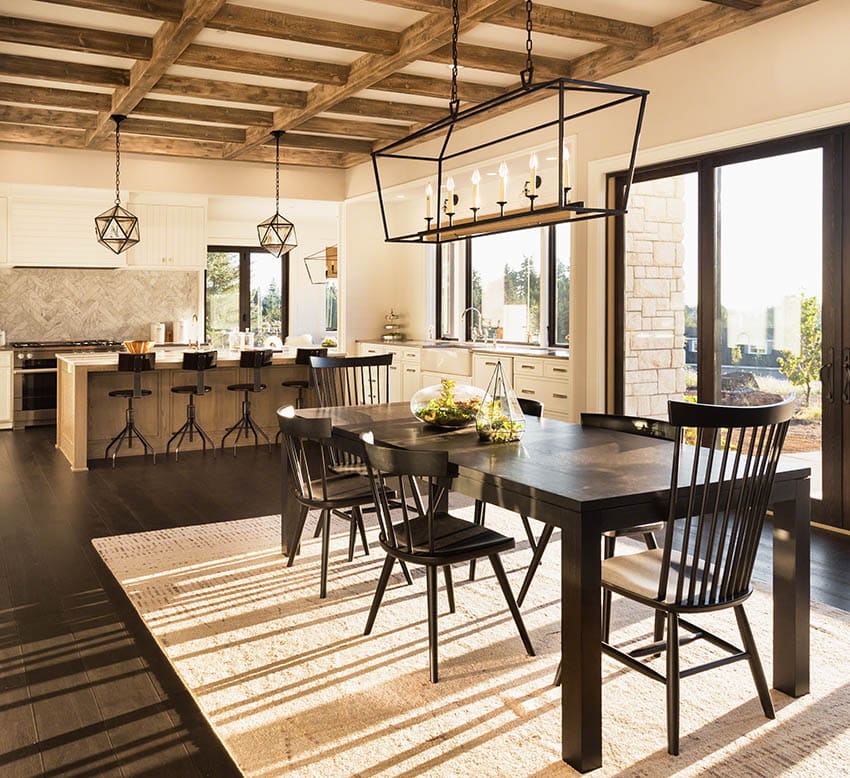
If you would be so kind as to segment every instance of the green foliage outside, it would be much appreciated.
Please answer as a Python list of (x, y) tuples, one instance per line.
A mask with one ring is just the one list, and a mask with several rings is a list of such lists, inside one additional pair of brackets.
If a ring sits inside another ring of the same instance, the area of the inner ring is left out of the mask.
[(821, 308), (815, 296), (803, 296), (801, 300), (800, 331), (800, 353), (794, 354), (786, 349), (776, 361), (782, 371), (794, 385), (805, 389), (804, 405), (808, 407), (813, 384), (818, 380), (822, 356), (822, 341)]
[(238, 327), (239, 307), (239, 263), (231, 263), (230, 254), (223, 252), (208, 253), (206, 270), (207, 328), (207, 338), (215, 343), (219, 342), (215, 337), (227, 332), (234, 327)]
[(532, 257), (525, 256), (517, 269), (511, 269), (509, 264), (505, 263), (504, 272), (504, 300), (506, 305), (521, 305), (527, 307), (528, 337), (529, 342), (539, 341), (540, 333), (540, 274)]

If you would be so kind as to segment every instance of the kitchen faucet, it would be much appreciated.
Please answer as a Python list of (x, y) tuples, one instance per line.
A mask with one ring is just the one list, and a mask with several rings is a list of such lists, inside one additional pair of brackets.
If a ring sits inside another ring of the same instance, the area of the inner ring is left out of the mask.
[(483, 318), (481, 312), (475, 306), (470, 306), (463, 311), (460, 315), (461, 324), (464, 322), (464, 318), (467, 313), (473, 312), (478, 314), (478, 327), (471, 326), (470, 332), (473, 343), (477, 342)]

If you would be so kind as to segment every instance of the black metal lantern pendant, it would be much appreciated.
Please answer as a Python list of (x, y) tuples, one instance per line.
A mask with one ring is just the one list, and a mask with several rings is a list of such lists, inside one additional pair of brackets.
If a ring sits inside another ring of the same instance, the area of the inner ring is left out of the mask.
[[(574, 222), (626, 213), (648, 90), (561, 77), (541, 82), (533, 81), (531, 0), (526, 0), (526, 65), (519, 86), (493, 99), (460, 110), (457, 95), (458, 0), (453, 0), (452, 73), (448, 116), (372, 152), (372, 161), (386, 241), (437, 244), (475, 236), (501, 233), (564, 222)], [(574, 191), (565, 124), (575, 121), (575, 125), (608, 108), (613, 129), (627, 135), (630, 157), (625, 189), (615, 208), (605, 203), (588, 203)], [(381, 179), (398, 181), (425, 180), (424, 209), (386, 198)], [(499, 121), (512, 111), (522, 111), (540, 98), (555, 97), (544, 105), (543, 112), (553, 111), (532, 122), (525, 119), (519, 129), (505, 133)], [(516, 159), (519, 141), (525, 144), (522, 155), (530, 154), (527, 165)], [(520, 184), (508, 188), (509, 175), (520, 175)], [(463, 192), (460, 184), (471, 172), (470, 183)], [(635, 105), (634, 118), (625, 116)]]
[(298, 246), (294, 224), (279, 213), (279, 157), (280, 137), (284, 131), (276, 130), (271, 133), (275, 138), (275, 211), (274, 215), (257, 226), (260, 245), (274, 256), (280, 257)]
[(137, 217), (120, 205), (120, 124), (126, 117), (122, 115), (113, 115), (112, 118), (115, 124), (116, 173), (115, 178), (115, 206), (95, 217), (95, 229), (98, 242), (116, 254), (120, 254), (140, 242), (139, 222)]

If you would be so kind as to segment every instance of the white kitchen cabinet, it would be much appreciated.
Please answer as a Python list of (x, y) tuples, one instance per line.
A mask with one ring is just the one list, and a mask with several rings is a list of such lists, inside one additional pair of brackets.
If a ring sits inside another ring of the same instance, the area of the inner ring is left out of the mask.
[(455, 381), (457, 385), (465, 384), (469, 385), (473, 385), (472, 379), (472, 375), (457, 375), (445, 373), (440, 373), (428, 371), (421, 371), (420, 376), (422, 388), (441, 384), (442, 379), (449, 378)]
[(401, 401), (409, 402), (412, 397), (421, 387), (421, 378), (419, 365), (412, 364), (408, 362), (402, 362), (402, 384)]
[(403, 392), (402, 371), (402, 366), (394, 359), (389, 368), (389, 401), (392, 402), (400, 401)]
[(370, 343), (364, 343), (362, 342), (358, 344), (358, 352), (359, 356), (372, 356), (387, 353), (387, 347), (382, 345)]
[(143, 268), (193, 270), (203, 270), (206, 265), (207, 250), (205, 209), (199, 206), (132, 203), (131, 210), (138, 216), (140, 223), (140, 242), (127, 253), (127, 266)]
[(504, 375), (508, 382), (513, 384), (513, 358), (509, 356), (504, 356), (496, 354), (482, 353), (474, 353), (472, 361), (473, 372), (472, 375), (472, 381), (473, 385), (483, 390), (486, 390), (496, 368), (497, 363), (501, 362)]
[(12, 425), (13, 405), (12, 362), (12, 351), (0, 351), (0, 429), (11, 429)]
[(118, 255), (96, 242), (94, 217), (107, 210), (112, 203), (108, 198), (75, 200), (51, 199), (21, 196), (11, 196), (8, 203), (8, 263), (15, 266), (60, 267), (100, 267), (107, 268), (122, 267), (126, 265), (126, 254)]

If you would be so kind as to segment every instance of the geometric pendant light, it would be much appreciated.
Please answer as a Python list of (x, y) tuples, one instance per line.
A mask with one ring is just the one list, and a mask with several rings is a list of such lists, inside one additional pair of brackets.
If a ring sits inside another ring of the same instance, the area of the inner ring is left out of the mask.
[(95, 229), (98, 242), (111, 250), (116, 254), (120, 254), (138, 243), (140, 239), (139, 225), (138, 218), (120, 205), (120, 124), (126, 117), (122, 115), (113, 115), (112, 118), (115, 123), (116, 173), (116, 187), (115, 206), (95, 217)]
[(276, 130), (271, 133), (275, 138), (276, 157), (275, 162), (275, 211), (274, 215), (257, 226), (260, 245), (276, 257), (280, 257), (297, 247), (297, 241), (294, 224), (279, 213), (279, 155), (280, 137), (284, 131)]

